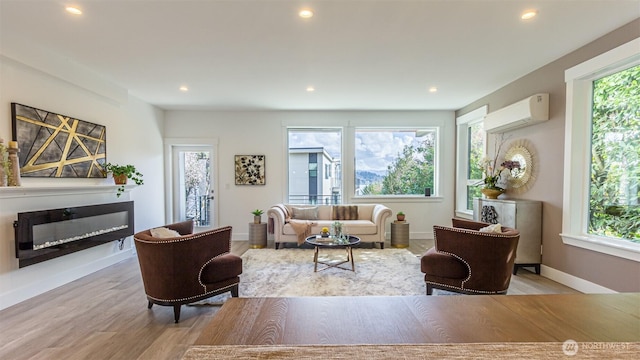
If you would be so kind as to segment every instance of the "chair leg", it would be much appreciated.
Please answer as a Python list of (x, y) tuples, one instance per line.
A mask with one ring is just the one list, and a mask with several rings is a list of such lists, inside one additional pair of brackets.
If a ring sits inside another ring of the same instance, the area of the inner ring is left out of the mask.
[(153, 301), (152, 303), (149, 299), (148, 304), (148, 309), (151, 309), (153, 305)]
[(175, 323), (178, 323), (179, 321), (180, 315), (181, 305), (174, 305), (174, 315)]
[(239, 285), (237, 284), (233, 286), (230, 291), (231, 291), (232, 298), (233, 297), (238, 297), (239, 295)]
[(433, 292), (433, 288), (431, 284), (427, 283), (426, 286), (426, 295), (432, 295)]

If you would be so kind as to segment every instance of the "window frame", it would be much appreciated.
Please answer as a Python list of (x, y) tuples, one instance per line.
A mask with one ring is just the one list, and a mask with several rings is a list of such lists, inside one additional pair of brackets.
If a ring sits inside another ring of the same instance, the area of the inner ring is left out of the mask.
[[(341, 158), (345, 157), (345, 128), (340, 126), (324, 126), (320, 127), (314, 126), (302, 126), (283, 126), (285, 143), (286, 145), (284, 151), (284, 168), (285, 187), (285, 197), (287, 203), (291, 202), (290, 185), (291, 180), (290, 177), (290, 145), (289, 140), (290, 132), (315, 132), (319, 133), (326, 132), (340, 133), (340, 150)], [(345, 199), (345, 194), (344, 179), (340, 178), (338, 182), (340, 190), (340, 203), (344, 203)], [(316, 158), (315, 167), (315, 174), (316, 178), (319, 176), (325, 180), (324, 171), (324, 167), (319, 167)], [(306, 169), (308, 176), (311, 176), (311, 171), (310, 167), (312, 163), (307, 159), (307, 169)], [(336, 175), (341, 177), (344, 175), (336, 173)]]
[[(441, 145), (441, 126), (430, 125), (428, 126), (351, 126), (352, 130), (350, 133), (351, 147), (353, 150), (353, 155), (348, 159), (353, 159), (352, 169), (353, 171), (353, 188), (349, 189), (350, 195), (353, 199), (386, 199), (390, 200), (399, 199), (422, 199), (432, 197), (439, 197), (440, 192), (439, 189), (440, 160), (439, 156)], [(393, 194), (371, 195), (360, 195), (356, 194), (356, 162), (357, 162), (355, 145), (356, 143), (355, 138), (358, 130), (363, 131), (396, 132), (417, 131), (419, 130), (430, 131), (434, 133), (435, 142), (434, 151), (434, 173), (433, 186), (429, 197), (425, 196), (424, 193), (418, 194), (403, 194), (399, 195)]]
[(589, 234), (588, 230), (591, 143), (591, 125), (593, 81), (603, 77), (640, 64), (640, 37), (566, 70), (565, 74), (566, 90), (565, 154), (564, 159), (563, 206), (563, 217), (561, 238), (564, 244), (570, 245), (635, 261), (640, 262), (640, 244), (629, 241)]
[[(457, 139), (456, 144), (456, 201), (455, 212), (456, 216), (468, 219), (473, 219), (473, 211), (466, 208), (468, 201), (467, 187), (471, 181), (476, 181), (467, 178), (467, 172), (469, 165), (469, 154), (468, 137), (471, 126), (484, 121), (484, 117), (488, 114), (488, 105), (485, 105), (456, 118), (456, 135)], [(484, 152), (486, 156), (486, 140), (487, 136), (486, 131), (483, 133), (485, 146)]]

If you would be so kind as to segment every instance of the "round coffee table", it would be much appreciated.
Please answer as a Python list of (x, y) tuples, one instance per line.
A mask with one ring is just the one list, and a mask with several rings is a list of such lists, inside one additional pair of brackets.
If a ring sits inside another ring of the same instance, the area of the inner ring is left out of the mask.
[[(306, 238), (305, 242), (314, 246), (314, 272), (325, 270), (332, 267), (344, 270), (350, 270), (355, 272), (355, 266), (352, 251), (352, 247), (360, 243), (361, 239), (352, 235), (348, 235), (341, 239), (333, 236), (323, 237), (319, 235), (314, 235)], [(328, 262), (318, 261), (318, 253), (320, 248), (345, 248), (347, 256), (346, 260), (339, 262)], [(351, 262), (351, 269), (345, 268), (340, 266), (340, 265)], [(325, 265), (326, 266), (318, 271), (318, 263)]]

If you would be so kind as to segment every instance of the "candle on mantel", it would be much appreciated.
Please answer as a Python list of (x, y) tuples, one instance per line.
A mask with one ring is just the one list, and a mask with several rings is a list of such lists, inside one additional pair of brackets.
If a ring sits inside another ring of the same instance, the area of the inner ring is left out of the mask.
[(18, 144), (17, 141), (10, 141), (9, 144), (9, 148), (13, 149), (17, 149), (18, 148)]

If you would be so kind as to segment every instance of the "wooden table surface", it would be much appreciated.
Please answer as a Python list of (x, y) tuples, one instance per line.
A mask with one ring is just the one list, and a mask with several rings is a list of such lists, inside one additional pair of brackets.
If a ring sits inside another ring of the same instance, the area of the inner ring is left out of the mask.
[(290, 345), (345, 344), (410, 344), (433, 343), (522, 342), (561, 342), (570, 339), (580, 342), (640, 342), (640, 293), (617, 294), (583, 294), (484, 296), (406, 296), (384, 297), (306, 297), (284, 298), (233, 298), (228, 300), (196, 341), (196, 345), (265, 345), (286, 344)]

